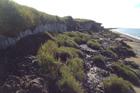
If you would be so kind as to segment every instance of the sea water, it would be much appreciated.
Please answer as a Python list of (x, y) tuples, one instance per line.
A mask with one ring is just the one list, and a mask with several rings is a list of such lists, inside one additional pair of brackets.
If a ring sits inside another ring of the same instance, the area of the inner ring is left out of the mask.
[(119, 29), (115, 29), (112, 31), (116, 31), (120, 33), (125, 34), (132, 37), (140, 40), (140, 27), (139, 29), (135, 28), (117, 28)]

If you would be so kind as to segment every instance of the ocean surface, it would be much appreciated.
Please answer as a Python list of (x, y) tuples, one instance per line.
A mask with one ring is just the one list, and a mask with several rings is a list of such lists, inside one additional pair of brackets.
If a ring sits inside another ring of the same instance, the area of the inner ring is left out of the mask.
[(140, 27), (139, 29), (131, 28), (117, 28), (119, 29), (114, 29), (111, 31), (116, 31), (120, 33), (125, 34), (132, 37), (140, 40)]

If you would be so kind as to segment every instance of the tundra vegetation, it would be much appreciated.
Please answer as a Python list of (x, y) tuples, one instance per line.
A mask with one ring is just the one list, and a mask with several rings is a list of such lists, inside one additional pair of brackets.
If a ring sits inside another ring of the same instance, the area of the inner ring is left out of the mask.
[[(0, 0), (0, 35), (7, 36), (15, 36), (21, 31), (28, 29), (33, 29), (38, 25), (47, 23), (52, 24), (57, 23), (59, 24), (64, 23), (67, 27), (67, 31), (63, 32), (59, 31), (42, 32), (31, 35), (25, 37), (20, 39), (15, 45), (11, 46), (6, 49), (0, 51), (0, 93), (135, 93), (135, 92), (132, 86), (140, 86), (140, 70), (139, 65), (133, 62), (127, 61), (124, 59), (129, 57), (136, 56), (131, 47), (121, 40), (116, 40), (121, 37), (119, 35), (109, 31), (101, 26), (101, 24), (94, 21), (89, 20), (85, 19), (74, 19), (69, 16), (61, 18), (61, 17), (51, 15), (40, 12), (32, 8), (17, 4), (10, 0)], [(78, 31), (82, 28), (87, 28), (91, 25), (90, 29)]]

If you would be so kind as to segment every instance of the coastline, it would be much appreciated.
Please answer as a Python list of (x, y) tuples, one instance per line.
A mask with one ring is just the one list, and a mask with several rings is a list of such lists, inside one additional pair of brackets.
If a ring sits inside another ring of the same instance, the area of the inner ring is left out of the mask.
[(126, 43), (130, 46), (131, 46), (131, 47), (136, 54), (136, 57), (127, 58), (126, 60), (133, 61), (140, 65), (140, 40), (134, 38), (124, 34), (121, 34), (120, 36), (121, 38), (125, 38), (124, 41)]
[(140, 37), (129, 34), (124, 32), (120, 32), (120, 31), (116, 29), (112, 29), (111, 31), (119, 34), (127, 35), (128, 38), (129, 36), (132, 40), (132, 38), (138, 40), (140, 40)]
[(140, 39), (137, 38), (133, 36), (123, 33), (116, 31), (112, 31), (115, 33), (119, 34), (120, 36), (121, 41), (122, 40), (130, 46), (131, 46), (134, 51), (137, 55), (138, 56), (140, 57), (140, 46), (139, 48), (140, 44)]
[(136, 38), (133, 37), (127, 34), (118, 32), (119, 31), (113, 31), (115, 30), (111, 31), (120, 35), (120, 39), (122, 40), (130, 46), (131, 46), (131, 47), (136, 54), (136, 57), (127, 58), (126, 60), (133, 61), (140, 65), (140, 39)]
[(110, 31), (118, 34), (121, 36), (119, 37), (121, 37), (135, 41), (135, 42), (139, 42), (140, 44), (140, 38), (136, 36), (131, 35), (126, 33), (120, 32), (116, 30), (112, 30)]
[[(124, 60), (131, 61), (132, 61), (138, 64), (139, 66), (140, 64), (140, 39), (137, 38), (127, 34), (118, 32), (113, 30), (112, 32), (116, 33), (120, 35), (120, 39), (122, 40), (130, 46), (136, 54), (136, 57), (127, 58)], [(140, 87), (134, 86), (133, 87), (136, 93), (140, 93)]]

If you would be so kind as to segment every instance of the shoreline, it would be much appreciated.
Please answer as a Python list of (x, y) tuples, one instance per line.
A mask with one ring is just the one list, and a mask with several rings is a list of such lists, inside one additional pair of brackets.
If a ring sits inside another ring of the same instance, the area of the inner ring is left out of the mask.
[(126, 60), (130, 61), (134, 61), (136, 63), (140, 65), (140, 40), (136, 38), (132, 37), (129, 35), (115, 31), (111, 31), (120, 35), (120, 39), (122, 40), (130, 46), (136, 54), (136, 57), (126, 58)]
[(120, 32), (116, 30), (112, 30), (110, 31), (118, 34), (122, 37), (124, 37), (131, 40), (138, 41), (140, 44), (140, 37), (139, 37), (129, 34), (122, 32)]
[(140, 44), (140, 40), (137, 38), (135, 38), (127, 34), (118, 32), (116, 31), (111, 31), (120, 35), (120, 39), (122, 40), (130, 46), (131, 46), (134, 51), (137, 55), (138, 56), (140, 56), (140, 46), (139, 48)]
[[(122, 40), (131, 47), (136, 54), (136, 57), (132, 57), (124, 59), (127, 61), (131, 61), (134, 62), (139, 65), (140, 65), (140, 39), (139, 39), (127, 34), (118, 32), (116, 31), (111, 31), (120, 35), (120, 39)], [(134, 86), (133, 87), (136, 93), (140, 93), (140, 87)]]

